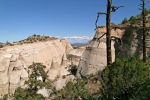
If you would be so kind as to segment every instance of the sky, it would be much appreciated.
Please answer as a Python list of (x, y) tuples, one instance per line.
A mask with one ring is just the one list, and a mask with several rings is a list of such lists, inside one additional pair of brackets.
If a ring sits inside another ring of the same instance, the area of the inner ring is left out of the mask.
[[(64, 38), (80, 40), (86, 40), (90, 39), (94, 36), (95, 32), (95, 22), (97, 15), (98, 12), (101, 11), (105, 12), (106, 10), (106, 0), (0, 0), (0, 42), (4, 42), (9, 41), (11, 42), (21, 40), (30, 36), (33, 34), (47, 35), (56, 37), (60, 38)], [(122, 21), (125, 17), (128, 18), (134, 15), (136, 15), (140, 12), (138, 6), (140, 2), (140, 0), (113, 0), (113, 5), (119, 6), (123, 6), (125, 7), (121, 8), (116, 12), (112, 14), (112, 22), (118, 24)], [(105, 25), (105, 16), (100, 16), (98, 24), (101, 25)], [(150, 8), (150, 4), (147, 4), (147, 8)]]

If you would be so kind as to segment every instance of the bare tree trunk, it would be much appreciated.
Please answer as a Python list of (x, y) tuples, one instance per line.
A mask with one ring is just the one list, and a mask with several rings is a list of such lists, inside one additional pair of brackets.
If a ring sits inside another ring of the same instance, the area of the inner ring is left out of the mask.
[(106, 20), (106, 24), (107, 32), (106, 36), (107, 40), (106, 39), (107, 49), (107, 65), (110, 65), (112, 62), (111, 47), (111, 29), (110, 25), (111, 17), (111, 12), (112, 0), (107, 0), (107, 7)]
[(146, 30), (146, 24), (145, 11), (145, 0), (142, 0), (142, 24), (143, 38), (143, 61), (146, 62), (146, 45), (145, 41), (146, 33), (145, 28)]
[[(106, 21), (106, 26), (107, 30), (106, 34), (106, 38), (107, 52), (107, 65), (110, 65), (112, 62), (111, 47), (111, 29), (110, 25), (111, 19), (111, 12), (112, 4), (112, 0), (107, 0), (107, 6)], [(108, 77), (109, 79), (108, 84), (109, 86), (107, 91), (108, 93), (108, 100), (111, 100), (111, 92), (110, 92), (112, 87), (111, 82), (112, 81), (111, 74), (111, 69), (110, 69)]]

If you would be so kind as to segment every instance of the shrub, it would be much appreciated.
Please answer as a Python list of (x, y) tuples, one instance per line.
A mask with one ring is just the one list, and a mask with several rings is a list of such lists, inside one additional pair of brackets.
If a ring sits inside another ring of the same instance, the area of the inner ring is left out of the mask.
[(58, 100), (90, 100), (91, 97), (89, 96), (87, 88), (87, 80), (77, 79), (78, 80), (71, 81), (67, 83), (65, 87), (61, 90), (57, 92), (57, 95), (55, 99)]
[(133, 16), (131, 16), (129, 20), (130, 24), (136, 24), (137, 20), (137, 18)]
[[(149, 100), (150, 96), (150, 69), (150, 65), (142, 62), (143, 61), (133, 58), (126, 60), (127, 59), (121, 60), (117, 59), (114, 63), (109, 66), (96, 76), (92, 76), (87, 79), (75, 79), (67, 83), (65, 87), (64, 88), (60, 90), (55, 90), (57, 89), (53, 88), (50, 81), (48, 81), (46, 72), (42, 69), (42, 68), (46, 67), (39, 63), (35, 63), (28, 68), (33, 71), (29, 75), (29, 79), (30, 80), (26, 81), (27, 88), (23, 89), (22, 88), (18, 88), (15, 92), (14, 96), (14, 100), (24, 100), (22, 99), (29, 100), (42, 100), (46, 99), (42, 96), (43, 95), (37, 94), (37, 90), (43, 87), (50, 87), (53, 92), (53, 93), (50, 98), (53, 97), (54, 100)], [(42, 76), (42, 80), (37, 80), (37, 76)]]
[[(76, 79), (72, 81), (68, 82), (64, 88), (58, 91), (55, 91), (55, 99), (58, 100), (148, 100), (150, 97), (150, 73), (149, 75), (150, 69), (150, 65), (144, 63), (140, 60), (134, 59), (136, 58), (132, 58), (128, 60), (118, 60), (109, 66), (102, 72), (100, 73), (96, 76), (89, 77), (88, 79)], [(98, 81), (97, 79), (98, 77)]]
[(128, 21), (127, 17), (126, 19), (125, 17), (121, 23), (122, 24), (126, 24)]
[(106, 68), (102, 73), (103, 87), (103, 96), (102, 98), (114, 100), (148, 100), (148, 99), (150, 96), (150, 76), (149, 71), (150, 73), (150, 65), (146, 64), (139, 60), (132, 58), (128, 60), (118, 60), (111, 65)]
[(26, 88), (20, 88), (20, 87), (15, 91), (14, 96), (14, 100), (34, 100), (32, 99), (37, 100), (42, 100), (46, 99), (40, 94), (37, 94), (38, 90), (43, 89), (41, 88), (51, 89), (52, 91), (53, 87), (52, 84), (48, 79), (48, 77), (47, 72), (43, 71), (45, 70), (43, 69), (47, 67), (45, 66), (40, 63), (33, 63), (33, 64), (29, 66), (28, 75), (29, 73), (29, 79), (26, 81), (25, 82)]
[(68, 72), (69, 70), (70, 74), (74, 75), (75, 77), (77, 73), (77, 65), (71, 64), (70, 66), (69, 64)]
[(15, 92), (14, 95), (14, 100), (45, 100), (45, 98), (40, 94), (36, 94), (36, 93), (34, 94), (30, 94), (29, 90), (28, 89), (24, 89), (19, 87)]

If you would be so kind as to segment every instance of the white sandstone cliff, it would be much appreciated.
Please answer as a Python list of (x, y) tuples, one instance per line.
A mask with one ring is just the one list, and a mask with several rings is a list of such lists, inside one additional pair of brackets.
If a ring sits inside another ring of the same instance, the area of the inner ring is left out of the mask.
[(38, 42), (26, 44), (11, 46), (7, 46), (0, 49), (0, 95), (3, 95), (9, 93), (13, 93), (17, 87), (22, 86), (23, 86), (25, 80), (28, 79), (28, 72), (27, 74), (28, 66), (30, 65), (34, 62), (38, 62), (43, 64), (46, 65), (46, 70), (48, 71), (49, 79), (53, 80), (60, 76), (60, 78), (64, 75), (68, 74), (66, 67), (68, 66), (68, 62), (67, 55), (69, 52), (69, 51), (73, 49), (69, 42), (65, 40), (61, 40), (55, 39), (57, 40), (53, 40), (44, 42)]
[[(96, 30), (96, 34), (89, 44), (86, 48), (86, 50), (84, 51), (80, 61), (78, 70), (77, 75), (80, 76), (87, 76), (92, 74), (96, 74), (98, 71), (102, 71), (105, 67), (107, 64), (106, 46), (106, 29), (104, 26), (103, 28), (99, 28)], [(124, 33), (124, 30), (116, 29), (112, 29), (111, 31), (112, 35), (112, 39), (114, 38), (113, 37), (117, 38), (121, 38)], [(115, 59), (115, 50), (114, 46), (115, 42), (113, 39), (112, 41), (112, 46), (111, 44), (112, 50), (112, 60), (114, 63)]]

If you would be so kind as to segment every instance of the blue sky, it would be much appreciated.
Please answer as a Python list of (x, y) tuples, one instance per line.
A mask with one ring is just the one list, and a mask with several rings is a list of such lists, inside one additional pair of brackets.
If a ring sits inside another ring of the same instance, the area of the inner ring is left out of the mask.
[[(25, 38), (33, 34), (49, 35), (61, 38), (66, 37), (71, 37), (73, 38), (81, 36), (87, 37), (91, 37), (94, 35), (95, 31), (95, 22), (98, 10), (99, 11), (105, 11), (106, 9), (106, 0), (0, 0), (0, 41), (2, 42), (11, 41), (9, 42), (20, 40)], [(124, 17), (128, 18), (133, 15), (137, 15), (139, 13), (138, 6), (140, 2), (140, 0), (113, 0), (113, 4), (116, 5), (121, 5), (125, 6), (125, 7), (118, 10), (118, 12), (112, 14), (112, 22), (115, 23), (120, 23)], [(105, 16), (101, 16), (99, 20), (99, 25), (105, 25)]]

